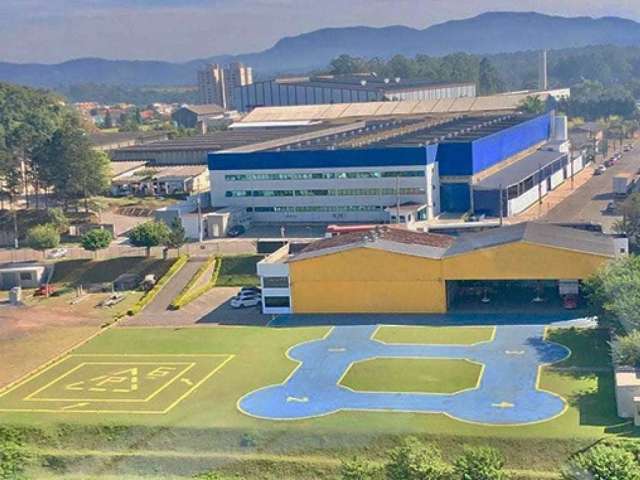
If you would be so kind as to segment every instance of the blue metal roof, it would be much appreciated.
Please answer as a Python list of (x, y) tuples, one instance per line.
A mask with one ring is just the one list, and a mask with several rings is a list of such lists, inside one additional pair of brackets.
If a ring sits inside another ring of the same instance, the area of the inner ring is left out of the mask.
[(263, 170), (325, 168), (391, 167), (414, 166), (424, 166), (435, 161), (437, 150), (437, 144), (424, 147), (387, 149), (308, 150), (276, 151), (266, 151), (247, 153), (209, 153), (208, 158), (209, 169), (216, 171), (243, 170)]

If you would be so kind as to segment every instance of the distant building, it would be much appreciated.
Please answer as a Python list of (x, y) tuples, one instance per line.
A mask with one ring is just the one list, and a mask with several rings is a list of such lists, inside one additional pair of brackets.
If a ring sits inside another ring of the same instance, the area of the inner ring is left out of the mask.
[(143, 145), (168, 140), (168, 135), (166, 131), (153, 131), (149, 132), (111, 132), (107, 133), (103, 132), (93, 133), (89, 135), (93, 150), (104, 151), (110, 151), (122, 148), (138, 145)]
[(234, 88), (249, 85), (253, 83), (253, 77), (252, 68), (239, 63), (233, 63), (225, 67), (216, 64), (210, 65), (198, 71), (198, 83), (199, 99), (202, 104), (216, 104), (227, 110), (234, 109), (234, 104), (232, 96)]
[(473, 82), (445, 84), (436, 84), (427, 80), (414, 80), (397, 78), (391, 79), (378, 77), (372, 74), (354, 75), (303, 77), (280, 79), (258, 82), (243, 86), (236, 86), (233, 90), (233, 104), (239, 111), (248, 111), (256, 107), (269, 106), (312, 105), (391, 101), (410, 101), (435, 100), (447, 98), (476, 97), (476, 86)]
[(198, 105), (185, 105), (175, 111), (172, 115), (172, 120), (179, 126), (185, 128), (196, 128), (200, 122), (204, 122), (205, 124), (212, 120), (220, 119), (224, 117), (224, 110), (220, 105), (213, 103), (208, 104)]

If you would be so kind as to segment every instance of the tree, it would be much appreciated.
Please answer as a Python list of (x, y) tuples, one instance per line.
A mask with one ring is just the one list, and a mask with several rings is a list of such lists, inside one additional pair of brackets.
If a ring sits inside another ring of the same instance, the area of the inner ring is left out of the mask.
[(413, 437), (409, 437), (404, 441), (402, 445), (391, 450), (389, 460), (385, 467), (385, 471), (387, 480), (444, 480), (448, 478), (451, 471), (450, 467), (444, 462), (441, 452), (436, 445), (428, 444), (423, 444)]
[(69, 220), (64, 213), (62, 209), (56, 207), (47, 209), (47, 223), (53, 225), (61, 235), (69, 231)]
[(88, 231), (81, 239), (81, 244), (85, 250), (95, 252), (97, 257), (98, 251), (109, 247), (113, 238), (111, 231), (104, 229), (98, 228)]
[(525, 113), (538, 114), (544, 112), (545, 108), (545, 104), (543, 100), (538, 96), (527, 96), (521, 103), (519, 109)]
[(181, 221), (179, 217), (174, 218), (169, 227), (170, 231), (164, 243), (167, 248), (172, 248), (177, 249), (179, 254), (180, 249), (186, 242), (186, 233)]
[(608, 264), (595, 275), (585, 282), (585, 292), (594, 314), (598, 315), (599, 319), (602, 323), (612, 320), (619, 320), (626, 326), (630, 328), (640, 328), (640, 287), (640, 256), (631, 255), (631, 256), (617, 260)]
[(113, 119), (110, 111), (108, 110), (107, 109), (104, 119), (103, 127), (106, 129), (110, 129), (114, 127)]
[(134, 246), (145, 247), (147, 256), (150, 256), (151, 247), (161, 245), (165, 243), (171, 232), (165, 223), (156, 221), (149, 221), (133, 228), (129, 233), (129, 239)]
[(504, 83), (500, 77), (498, 72), (488, 58), (484, 57), (479, 64), (479, 80), (478, 85), (480, 94), (485, 95), (491, 95), (503, 91), (505, 87)]
[(611, 347), (614, 361), (615, 364), (621, 366), (628, 366), (640, 368), (640, 330), (635, 330), (626, 335), (616, 336), (611, 343)]
[(632, 247), (636, 248), (640, 247), (640, 193), (634, 193), (624, 201), (620, 208), (623, 218), (614, 225), (614, 229), (619, 233), (623, 234), (628, 237)]
[(576, 455), (569, 463), (562, 473), (563, 480), (640, 480), (640, 464), (632, 453), (622, 448), (616, 447), (598, 445), (583, 453)]
[(27, 245), (32, 249), (41, 251), (44, 253), (48, 249), (56, 248), (60, 243), (60, 235), (56, 227), (50, 224), (44, 224), (33, 227), (28, 230), (26, 238)]
[(498, 450), (488, 447), (477, 447), (475, 448), (465, 448), (464, 453), (454, 462), (454, 478), (462, 480), (506, 480), (509, 478), (507, 474), (504, 470), (504, 457)]
[(343, 461), (340, 467), (340, 480), (372, 480), (377, 477), (379, 469), (374, 465), (364, 460), (357, 458), (350, 459), (352, 460)]

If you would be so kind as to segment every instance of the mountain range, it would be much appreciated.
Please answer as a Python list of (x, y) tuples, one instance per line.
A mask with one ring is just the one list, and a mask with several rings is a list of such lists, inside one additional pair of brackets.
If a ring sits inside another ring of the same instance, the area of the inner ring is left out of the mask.
[(298, 73), (326, 67), (331, 60), (341, 54), (365, 57), (389, 57), (396, 54), (411, 56), (418, 54), (440, 56), (455, 52), (478, 54), (490, 54), (542, 49), (556, 49), (594, 45), (640, 46), (640, 23), (619, 17), (607, 17), (599, 18), (550, 16), (537, 13), (491, 12), (467, 19), (453, 20), (420, 30), (403, 26), (326, 28), (296, 36), (283, 38), (270, 48), (261, 52), (233, 56), (225, 55), (179, 63), (156, 61), (109, 60), (97, 58), (83, 58), (56, 64), (24, 64), (0, 62), (0, 81), (4, 81), (32, 86), (53, 88), (88, 83), (135, 86), (150, 85), (164, 86), (194, 84), (196, 69), (207, 63), (226, 63), (232, 61), (240, 61), (252, 66), (259, 76), (287, 73)]

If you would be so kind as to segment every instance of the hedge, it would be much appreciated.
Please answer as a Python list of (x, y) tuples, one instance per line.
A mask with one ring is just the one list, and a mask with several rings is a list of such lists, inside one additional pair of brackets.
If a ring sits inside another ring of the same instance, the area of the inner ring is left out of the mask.
[(134, 316), (147, 306), (158, 294), (163, 287), (182, 269), (189, 259), (188, 255), (181, 255), (162, 278), (159, 280), (153, 288), (144, 294), (142, 298), (127, 311), (127, 315)]
[[(220, 273), (222, 262), (220, 258), (211, 258), (203, 265), (182, 292), (174, 300), (170, 306), (171, 310), (177, 310), (185, 306), (201, 296), (210, 290), (216, 285), (218, 277)], [(215, 266), (210, 281), (201, 287), (192, 291), (192, 287), (205, 271), (210, 267), (213, 262), (215, 262)]]

